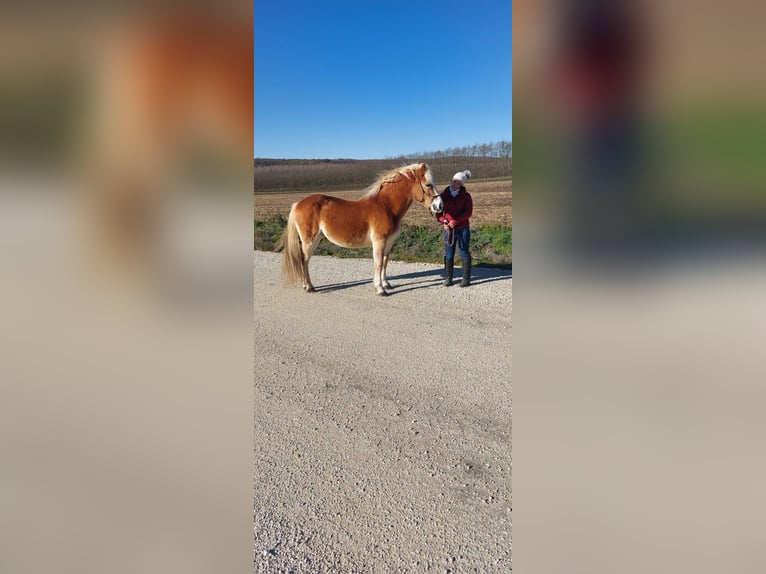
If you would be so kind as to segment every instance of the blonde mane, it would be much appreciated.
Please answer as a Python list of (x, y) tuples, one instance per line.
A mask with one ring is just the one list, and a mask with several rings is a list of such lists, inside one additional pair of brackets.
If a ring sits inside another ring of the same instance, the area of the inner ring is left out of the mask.
[(368, 187), (362, 197), (367, 197), (376, 195), (380, 190), (383, 184), (391, 182), (395, 180), (398, 175), (403, 175), (409, 179), (412, 179), (415, 171), (420, 167), (421, 163), (414, 163), (409, 165), (389, 170), (380, 174), (375, 182)]

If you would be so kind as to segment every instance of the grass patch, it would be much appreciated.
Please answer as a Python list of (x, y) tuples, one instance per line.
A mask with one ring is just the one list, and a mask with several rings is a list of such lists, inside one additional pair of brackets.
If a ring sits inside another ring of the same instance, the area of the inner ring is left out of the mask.
[(287, 222), (286, 218), (281, 215), (276, 215), (264, 220), (255, 220), (254, 225), (254, 249), (264, 251), (274, 251), (281, 238)]
[[(391, 260), (414, 262), (442, 263), (444, 255), (444, 244), (440, 228), (434, 226), (404, 225), (400, 235), (394, 243), (391, 254)], [(474, 265), (503, 266), (512, 265), (512, 227), (499, 224), (488, 224), (471, 228), (471, 251)], [(254, 246), (255, 250), (270, 251), (277, 251), (287, 220), (279, 214), (263, 220), (255, 221), (254, 228), (255, 235)], [(372, 258), (372, 248), (349, 249), (336, 246), (325, 239), (320, 242), (315, 251), (315, 255), (324, 255), (342, 258)]]
[(477, 264), (504, 265), (512, 264), (512, 227), (499, 224), (486, 224), (488, 225), (479, 226), (472, 230), (471, 237), (471, 247), (472, 255)]

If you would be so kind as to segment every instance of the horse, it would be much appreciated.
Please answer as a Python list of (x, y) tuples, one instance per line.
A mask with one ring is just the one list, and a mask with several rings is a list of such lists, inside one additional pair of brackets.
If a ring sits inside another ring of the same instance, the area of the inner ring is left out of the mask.
[(311, 195), (292, 205), (283, 237), (282, 273), (286, 285), (300, 281), (305, 292), (315, 291), (309, 275), (309, 260), (323, 235), (334, 244), (347, 248), (372, 247), (374, 267), (373, 283), (378, 295), (385, 296), (392, 287), (386, 277), (386, 269), (393, 243), (400, 233), (402, 219), (414, 200), (426, 207), (426, 201), (431, 200), (430, 210), (433, 214), (439, 211), (441, 200), (430, 168), (424, 163), (414, 163), (382, 174), (373, 184), (368, 187), (364, 196), (356, 200), (348, 200), (320, 194)]

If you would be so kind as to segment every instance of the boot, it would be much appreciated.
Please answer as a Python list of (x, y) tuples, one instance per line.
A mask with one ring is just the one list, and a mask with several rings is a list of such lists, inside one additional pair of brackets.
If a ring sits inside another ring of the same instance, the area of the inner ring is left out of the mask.
[(449, 259), (449, 260), (445, 257), (444, 259), (446, 276), (443, 285), (446, 286), (450, 286), (452, 285), (454, 269), (454, 259)]
[(471, 264), (471, 256), (463, 260), (462, 267), (463, 274), (462, 275), (462, 280), (459, 286), (464, 287), (470, 286)]

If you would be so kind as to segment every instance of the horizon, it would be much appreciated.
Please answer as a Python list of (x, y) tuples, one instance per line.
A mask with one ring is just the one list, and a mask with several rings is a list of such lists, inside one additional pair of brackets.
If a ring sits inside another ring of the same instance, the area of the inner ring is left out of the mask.
[[(281, 157), (259, 156), (254, 156), (254, 160), (293, 161), (291, 160), (302, 161), (370, 161), (407, 160), (412, 160), (418, 156), (428, 159), (438, 159), (461, 158), (467, 157), (470, 158), (490, 158), (496, 156), (466, 156), (461, 154), (446, 156), (440, 156), (440, 158), (427, 157), (430, 154), (439, 153), (445, 150), (434, 150), (432, 151), (425, 151), (421, 153), (405, 154), (401, 154), (396, 156), (364, 158), (338, 157)], [(469, 146), (451, 146), (454, 147), (471, 147)], [(470, 144), (473, 145), (483, 145), (481, 144)], [(507, 141), (512, 143), (512, 139)], [(484, 142), (487, 143), (495, 143), (493, 142)]]

